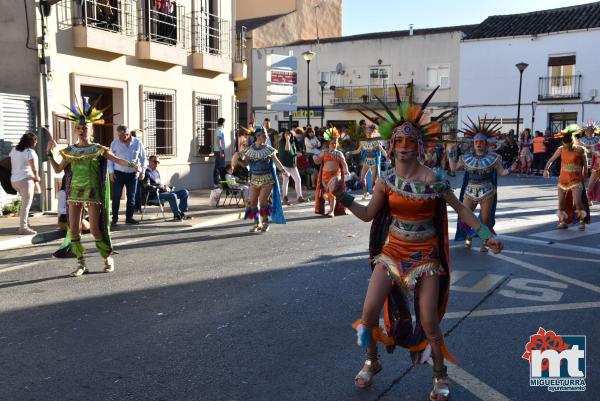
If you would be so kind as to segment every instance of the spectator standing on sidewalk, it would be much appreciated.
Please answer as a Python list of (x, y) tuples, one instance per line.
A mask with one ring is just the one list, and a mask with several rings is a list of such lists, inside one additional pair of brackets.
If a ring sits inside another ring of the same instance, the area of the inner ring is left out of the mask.
[(535, 171), (535, 175), (542, 175), (547, 161), (546, 157), (546, 153), (547, 141), (542, 132), (540, 131), (536, 131), (536, 135), (533, 139), (533, 170)]
[(121, 165), (108, 160), (108, 170), (113, 189), (112, 208), (112, 224), (116, 225), (118, 221), (118, 216), (121, 198), (124, 186), (126, 189), (126, 218), (125, 222), (128, 224), (138, 224), (139, 222), (133, 218), (135, 206), (135, 196), (139, 179), (141, 182), (144, 178), (144, 172), (146, 168), (146, 157), (144, 148), (140, 140), (132, 136), (125, 125), (120, 125), (117, 127), (118, 139), (113, 140), (110, 147), (111, 152), (118, 158), (130, 161), (140, 166), (142, 172), (138, 173), (135, 168)]
[(283, 198), (282, 205), (290, 205), (287, 195), (290, 175), (294, 181), (295, 189), (297, 197), (297, 203), (303, 203), (308, 201), (302, 196), (302, 190), (300, 174), (297, 168), (296, 161), (297, 152), (296, 147), (295, 140), (290, 130), (286, 129), (282, 137), (279, 141), (279, 158), (285, 170), (288, 174), (283, 174), (282, 191)]
[(218, 118), (218, 125), (217, 129), (216, 136), (213, 140), (213, 150), (215, 159), (215, 163), (213, 173), (213, 184), (214, 188), (219, 188), (219, 182), (224, 179), (225, 175), (225, 156), (224, 152), (225, 148), (225, 135), (224, 128), (225, 118)]
[(38, 157), (34, 149), (37, 143), (37, 136), (33, 133), (27, 131), (21, 138), (16, 147), (11, 150), (9, 156), (11, 160), (11, 186), (18, 192), (21, 197), (21, 202), (19, 226), (18, 233), (24, 235), (34, 235), (38, 234), (28, 226), (28, 217), (36, 187), (39, 192), (39, 186), (40, 178), (37, 169)]
[(318, 168), (315, 162), (315, 158), (318, 158), (320, 154), (321, 143), (317, 137), (316, 138), (315, 131), (310, 127), (306, 128), (305, 145), (305, 153), (311, 167), (310, 183), (313, 189), (316, 185), (316, 172)]
[(276, 129), (271, 128), (270, 122), (270, 118), (265, 118), (263, 122), (263, 128), (267, 134), (268, 136), (269, 142), (268, 140), (267, 145), (275, 147), (278, 146), (279, 142), (279, 134)]

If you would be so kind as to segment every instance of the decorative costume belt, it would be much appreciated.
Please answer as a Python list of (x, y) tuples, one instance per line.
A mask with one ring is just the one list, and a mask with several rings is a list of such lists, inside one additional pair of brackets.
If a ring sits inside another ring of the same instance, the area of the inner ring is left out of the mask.
[(403, 239), (407, 238), (411, 239), (420, 239), (429, 238), (435, 236), (436, 232), (433, 219), (429, 219), (420, 221), (405, 221), (394, 218), (389, 228), (389, 232)]
[(561, 167), (561, 171), (567, 172), (570, 173), (580, 173), (582, 169), (582, 166), (577, 164), (566, 164)]
[(262, 186), (274, 184), (274, 179), (271, 173), (267, 173), (269, 174), (253, 174), (250, 178), (249, 183), (253, 186), (258, 187), (262, 187)]
[(467, 185), (465, 191), (465, 196), (475, 201), (480, 201), (496, 193), (496, 189), (491, 181), (474, 181), (476, 182), (470, 180)]

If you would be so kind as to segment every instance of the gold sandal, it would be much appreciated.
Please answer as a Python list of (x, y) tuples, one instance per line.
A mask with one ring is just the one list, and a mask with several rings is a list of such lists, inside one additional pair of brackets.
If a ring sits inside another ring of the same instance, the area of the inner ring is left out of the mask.
[(472, 239), (471, 237), (467, 237), (465, 241), (465, 247), (468, 249), (470, 249), (472, 245)]
[[(373, 376), (380, 372), (382, 370), (382, 366), (377, 359), (367, 359), (362, 369), (358, 373), (355, 377), (355, 386), (361, 389), (365, 389), (371, 385), (373, 381)], [(362, 379), (362, 384), (358, 381)]]
[(433, 387), (430, 393), (429, 397), (430, 401), (448, 401), (450, 393), (449, 384), (449, 379), (447, 373), (447, 369), (445, 365), (442, 369), (438, 370), (434, 368), (433, 375)]

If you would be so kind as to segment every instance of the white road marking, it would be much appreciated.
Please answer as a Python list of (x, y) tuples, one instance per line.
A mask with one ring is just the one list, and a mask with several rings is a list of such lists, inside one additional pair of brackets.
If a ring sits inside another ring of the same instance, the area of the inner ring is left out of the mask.
[(595, 234), (600, 233), (600, 222), (598, 222), (587, 225), (585, 231), (579, 231), (576, 226), (571, 226), (565, 230), (555, 229), (548, 231), (531, 234), (529, 236), (561, 241), (570, 240), (587, 236)]
[(538, 240), (529, 238), (513, 236), (501, 234), (497, 237), (501, 240), (504, 240), (517, 242), (522, 244), (526, 244), (544, 246), (559, 249), (571, 251), (578, 253), (586, 253), (596, 255), (600, 255), (600, 249), (569, 244), (555, 243), (549, 244), (548, 241)]
[(473, 317), (483, 317), (505, 315), (509, 315), (533, 313), (585, 309), (600, 308), (600, 302), (583, 302), (579, 303), (572, 303), (543, 305), (539, 305), (520, 307), (499, 308), (478, 310), (472, 312), (466, 311), (447, 312), (444, 316), (444, 319), (459, 319), (465, 317), (468, 313), (470, 318)]
[[(449, 362), (445, 361), (447, 368), (449, 378), (467, 390), (481, 400), (488, 401), (510, 401), (510, 399), (477, 378), (456, 365)], [(427, 362), (431, 365), (432, 361)]]
[(504, 255), (500, 254), (495, 254), (491, 253), (490, 256), (504, 260), (508, 262), (525, 268), (544, 275), (569, 283), (592, 291), (600, 294), (600, 287), (583, 281), (566, 276), (530, 263), (524, 261)]
[(536, 256), (552, 258), (564, 260), (578, 261), (585, 262), (596, 263), (600, 263), (600, 259), (595, 259), (575, 257), (559, 255), (555, 255), (551, 254), (525, 251), (520, 251), (508, 250), (504, 249), (501, 253), (507, 253), (519, 255)]
[(39, 261), (27, 263), (20, 265), (15, 265), (4, 268), (0, 268), (0, 273), (2, 273), (17, 270), (28, 267), (34, 266), (41, 263), (47, 262), (47, 260), (43, 260), (45, 261)]

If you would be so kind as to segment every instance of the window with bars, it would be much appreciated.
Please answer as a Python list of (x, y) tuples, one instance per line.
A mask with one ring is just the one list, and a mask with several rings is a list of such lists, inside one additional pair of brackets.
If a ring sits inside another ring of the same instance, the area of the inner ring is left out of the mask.
[(145, 145), (148, 156), (154, 155), (171, 156), (176, 156), (176, 142), (175, 97), (175, 93), (144, 91), (144, 117)]
[(203, 95), (197, 95), (195, 102), (196, 125), (195, 129), (197, 142), (198, 154), (203, 155), (208, 155), (212, 153), (213, 149), (213, 143), (217, 129), (217, 121), (221, 113), (221, 99), (219, 96)]

